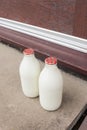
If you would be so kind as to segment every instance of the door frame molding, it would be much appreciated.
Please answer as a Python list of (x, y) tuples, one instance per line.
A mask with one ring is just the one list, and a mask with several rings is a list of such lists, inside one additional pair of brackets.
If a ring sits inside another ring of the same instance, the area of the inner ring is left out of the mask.
[(51, 30), (50, 30), (43, 28), (32, 25), (27, 24), (20, 22), (15, 21), (13, 20), (2, 18), (0, 18), (0, 26), (7, 27), (5, 28), (11, 29), (15, 31), (17, 31), (21, 33), (28, 34), (26, 35), (34, 36), (34, 37), (42, 39), (53, 43), (56, 44), (70, 48), (84, 53), (87, 53), (87, 40), (82, 38), (80, 38), (66, 34), (58, 32)]
[(54, 55), (52, 56), (56, 56), (59, 62), (59, 64), (63, 66), (73, 70), (77, 72), (82, 74), (87, 75), (87, 40), (85, 39), (80, 38), (72, 36), (58, 32), (46, 29), (31, 25), (15, 21), (3, 18), (0, 18), (0, 37), (1, 41), (7, 42), (14, 46), (15, 44), (15, 46), (24, 48), (29, 47), (33, 47), (35, 50), (39, 58), (43, 57), (43, 59), (47, 56)]

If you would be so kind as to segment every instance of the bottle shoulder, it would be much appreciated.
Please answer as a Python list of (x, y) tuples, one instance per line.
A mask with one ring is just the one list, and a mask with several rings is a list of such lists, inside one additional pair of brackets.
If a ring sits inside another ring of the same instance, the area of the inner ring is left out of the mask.
[(61, 80), (62, 81), (63, 80), (62, 76), (61, 71), (57, 68), (53, 70), (49, 69), (45, 67), (44, 67), (42, 71), (41, 70), (40, 79), (41, 77), (44, 81), (45, 78), (45, 80), (49, 80), (54, 81), (52, 80), (56, 81)]
[(45, 68), (43, 68), (41, 73), (46, 75), (47, 74), (52, 75), (56, 75), (60, 74), (61, 76), (61, 71), (60, 71), (58, 67), (57, 69), (57, 67), (53, 69), (51, 68), (43, 67)]
[(24, 70), (25, 73), (29, 72), (27, 73), (31, 72), (33, 73), (36, 72), (40, 72), (41, 68), (40, 70), (40, 64), (38, 60), (37, 59), (33, 60), (29, 60), (23, 59), (20, 64), (19, 69), (22, 73)]

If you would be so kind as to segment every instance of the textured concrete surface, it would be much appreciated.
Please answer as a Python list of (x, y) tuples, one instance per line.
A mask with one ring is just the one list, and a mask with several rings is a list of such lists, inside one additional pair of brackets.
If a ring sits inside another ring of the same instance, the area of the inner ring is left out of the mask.
[(32, 99), (28, 98), (23, 95), (20, 82), (19, 75), (18, 70), (19, 72), (19, 65), (23, 57), (23, 54), (16, 50), (5, 45), (1, 44), (0, 45), (0, 130), (65, 130), (67, 127), (79, 112), (86, 103), (87, 101), (87, 81), (85, 81), (81, 79), (71, 75), (62, 71), (63, 78), (64, 80), (64, 84), (63, 101), (61, 106), (57, 111), (51, 112), (46, 111), (41, 107), (39, 102), (39, 98), (36, 98)]

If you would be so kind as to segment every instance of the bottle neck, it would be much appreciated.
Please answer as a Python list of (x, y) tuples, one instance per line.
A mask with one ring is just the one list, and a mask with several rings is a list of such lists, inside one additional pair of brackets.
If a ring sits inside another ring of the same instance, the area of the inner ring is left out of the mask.
[(29, 54), (31, 55), (24, 55), (24, 58), (25, 60), (30, 59), (34, 59), (35, 58), (34, 54)]
[(52, 65), (48, 64), (45, 63), (45, 67), (48, 69), (56, 69), (57, 68), (57, 64), (50, 64)]

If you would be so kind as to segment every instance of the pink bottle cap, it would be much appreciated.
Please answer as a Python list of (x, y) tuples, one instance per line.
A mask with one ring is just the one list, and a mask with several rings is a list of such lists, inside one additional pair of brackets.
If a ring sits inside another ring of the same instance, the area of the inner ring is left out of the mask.
[(24, 49), (23, 53), (26, 55), (34, 54), (34, 50), (31, 48), (27, 48), (29, 49)]
[(50, 65), (57, 64), (57, 59), (54, 57), (49, 57), (45, 59), (45, 63)]

